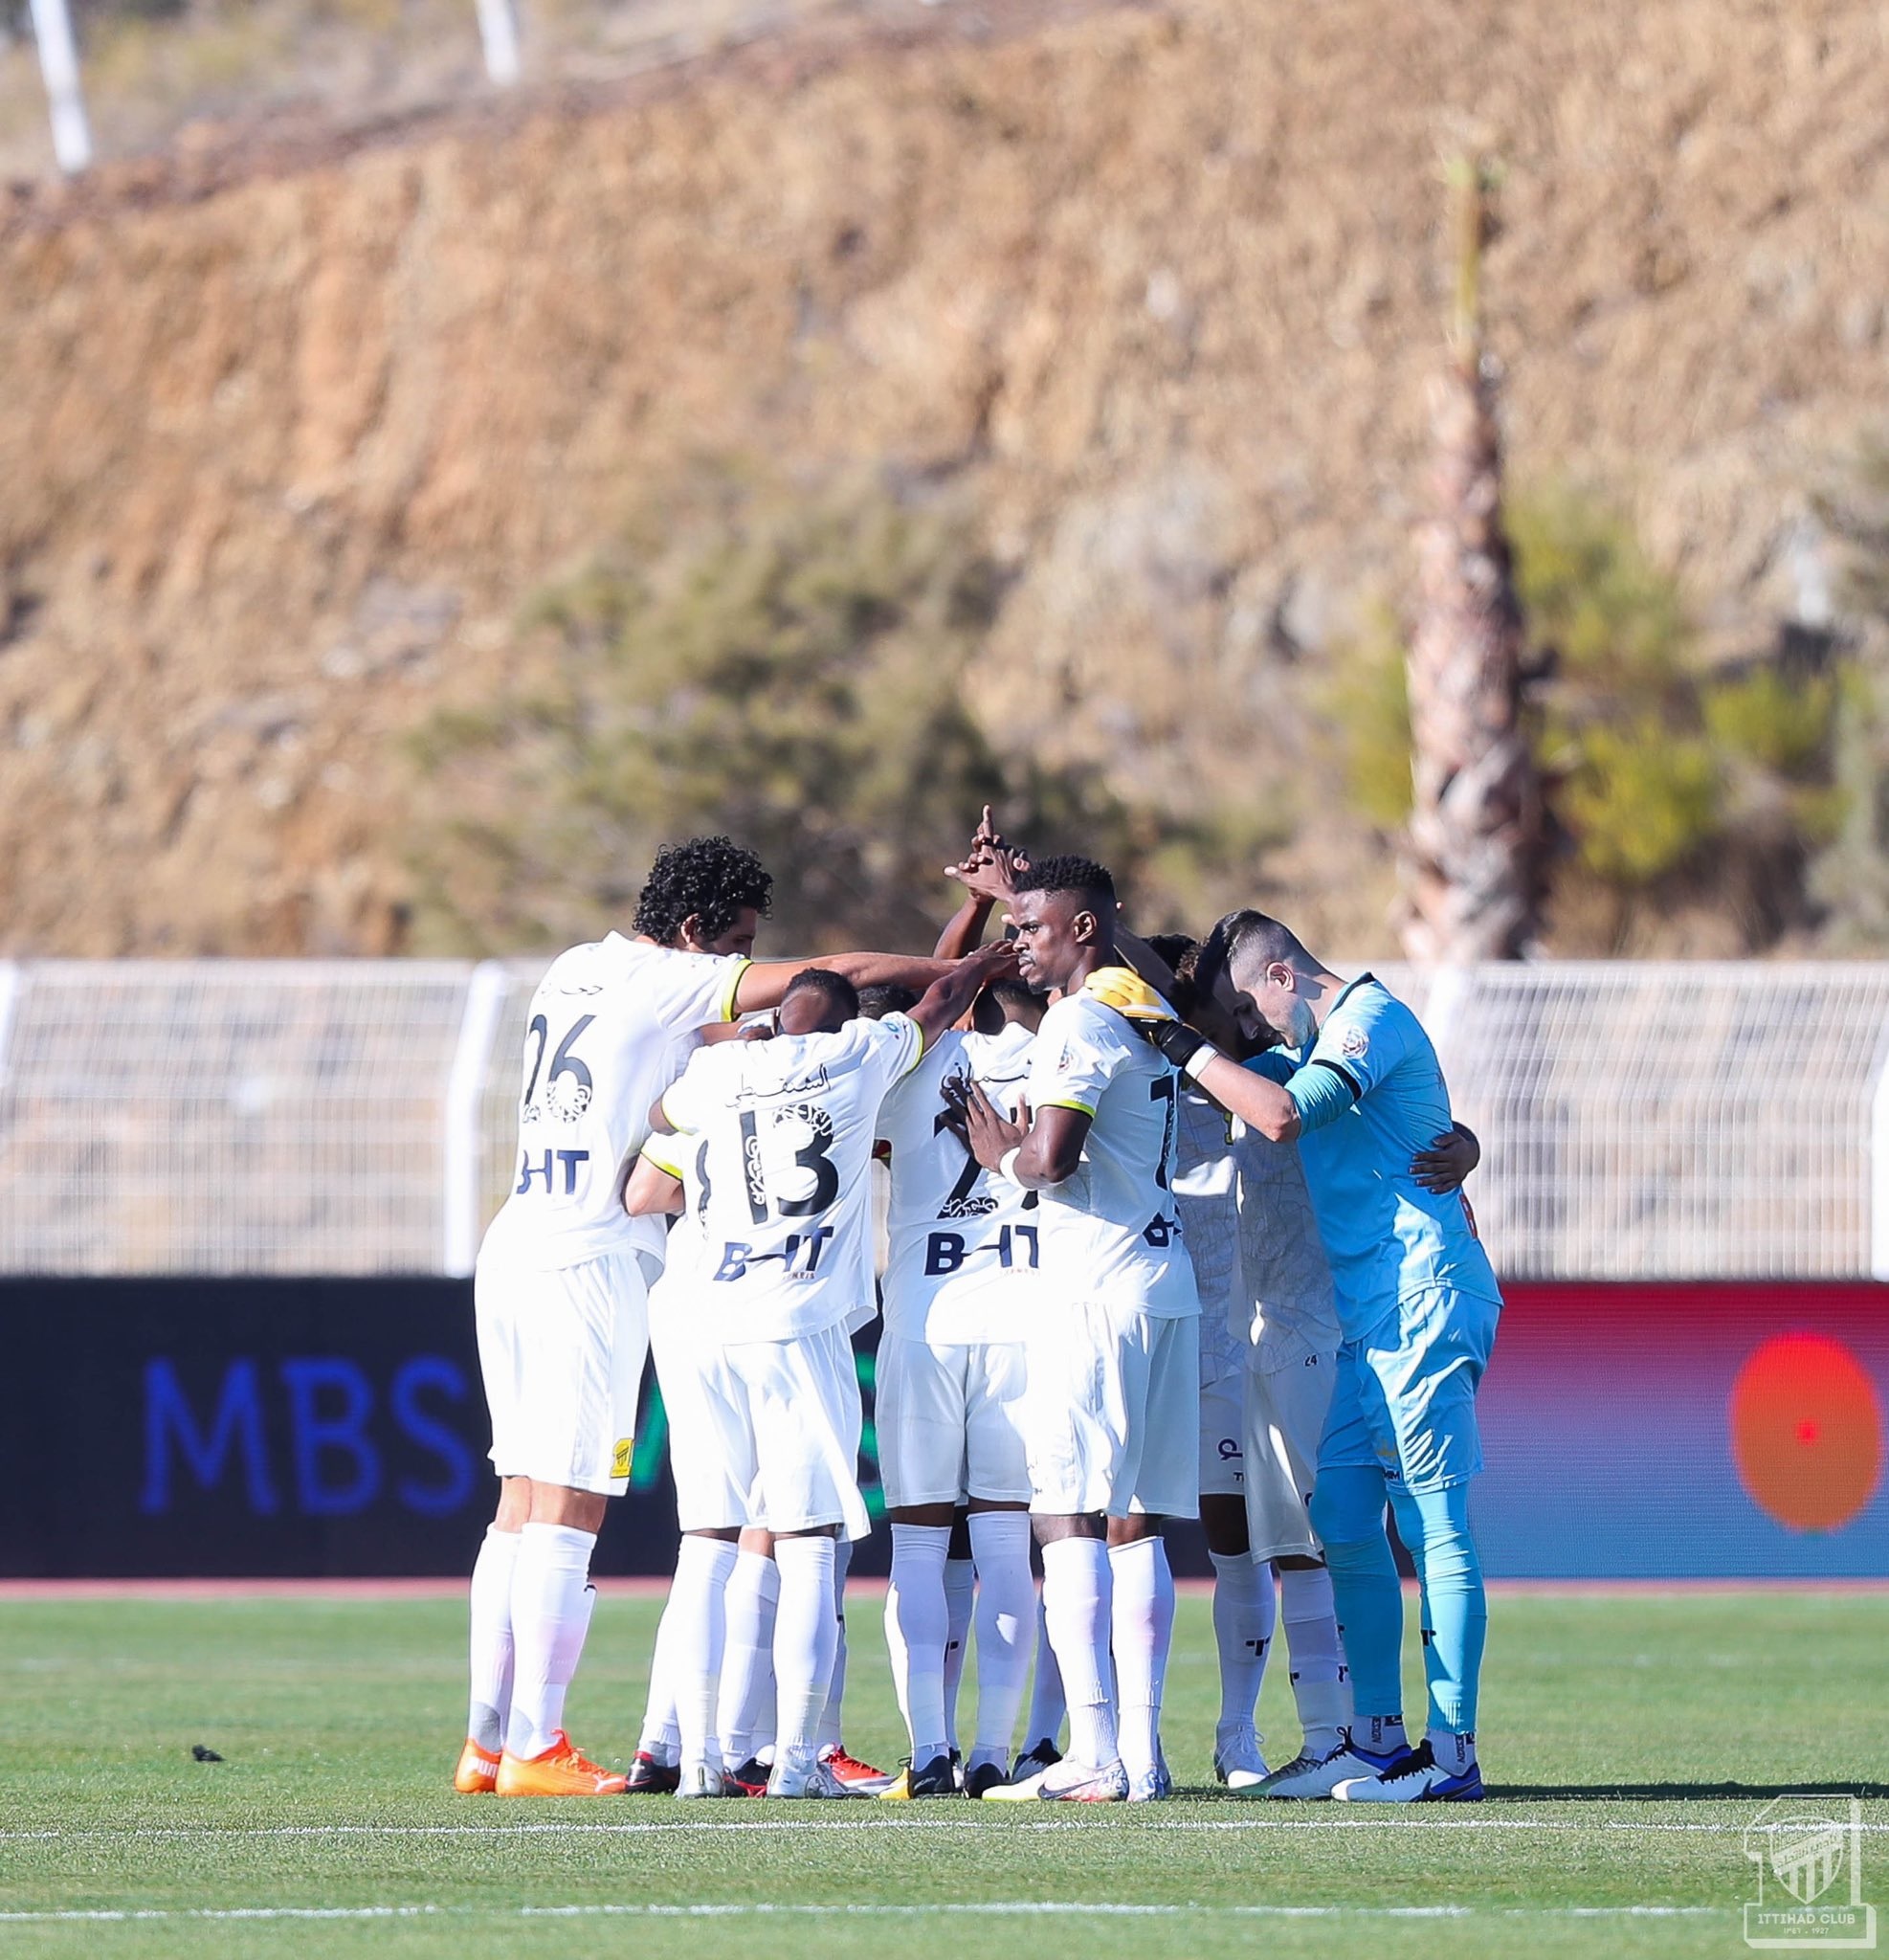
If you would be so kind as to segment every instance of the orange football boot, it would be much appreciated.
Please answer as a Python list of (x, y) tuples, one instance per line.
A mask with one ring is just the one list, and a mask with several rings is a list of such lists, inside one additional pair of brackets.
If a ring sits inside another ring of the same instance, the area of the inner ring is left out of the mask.
[(454, 1777), (454, 1788), (457, 1793), (470, 1794), (493, 1793), (500, 1765), (500, 1756), (483, 1749), (474, 1739), (468, 1738), (464, 1745)]
[(533, 1757), (521, 1759), (506, 1749), (500, 1760), (494, 1788), (499, 1796), (594, 1796), (623, 1794), (627, 1792), (628, 1778), (624, 1773), (610, 1771), (585, 1758), (563, 1730), (557, 1730), (550, 1748)]

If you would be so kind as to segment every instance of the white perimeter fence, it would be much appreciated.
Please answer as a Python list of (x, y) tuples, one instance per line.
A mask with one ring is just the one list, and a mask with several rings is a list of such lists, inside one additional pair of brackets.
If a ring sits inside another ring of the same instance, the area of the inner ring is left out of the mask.
[[(511, 1176), (525, 1006), (544, 962), (0, 962), (0, 1273), (465, 1274)], [(1377, 973), (1422, 1014), (1443, 1056), (1458, 1115), (1480, 1134), (1485, 1158), (1470, 1191), (1498, 1268), (1510, 1278), (1889, 1278), (1889, 965), (1540, 964), (1424, 972), (1384, 965)]]

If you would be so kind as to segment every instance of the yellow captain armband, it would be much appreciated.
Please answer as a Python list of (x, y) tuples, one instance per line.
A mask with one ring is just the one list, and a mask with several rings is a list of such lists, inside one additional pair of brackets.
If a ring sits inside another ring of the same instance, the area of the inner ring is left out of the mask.
[(1131, 1019), (1152, 1021), (1173, 1021), (1179, 1018), (1174, 1010), (1165, 998), (1134, 970), (1124, 966), (1112, 966), (1097, 969), (1085, 979), (1080, 991)]

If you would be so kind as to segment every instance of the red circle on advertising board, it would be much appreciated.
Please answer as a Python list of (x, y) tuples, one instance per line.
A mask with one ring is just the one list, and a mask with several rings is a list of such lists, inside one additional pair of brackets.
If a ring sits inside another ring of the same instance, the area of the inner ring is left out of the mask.
[(1878, 1487), (1882, 1466), (1882, 1420), (1875, 1387), (1855, 1353), (1840, 1341), (1803, 1331), (1769, 1338), (1746, 1358), (1733, 1385), (1727, 1410), (1733, 1456), (1744, 1489), (1761, 1509), (1791, 1531), (1832, 1532), (1853, 1521)]

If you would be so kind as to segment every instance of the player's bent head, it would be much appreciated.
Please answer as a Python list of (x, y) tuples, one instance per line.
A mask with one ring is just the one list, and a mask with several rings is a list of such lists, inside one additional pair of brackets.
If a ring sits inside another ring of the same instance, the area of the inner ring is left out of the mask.
[(1091, 859), (1066, 855), (1041, 859), (1016, 878), (1011, 914), (1016, 929), (1020, 973), (1026, 982), (1044, 988), (1061, 988), (1086, 950), (1112, 951), (1117, 902), (1115, 883), (1108, 870)]
[(1303, 971), (1318, 971), (1318, 966), (1295, 933), (1276, 919), (1251, 908), (1231, 912), (1218, 921), (1196, 961), (1196, 974), (1203, 969), (1224, 965), (1238, 991), (1250, 991), (1262, 982), (1267, 969), (1279, 964)]
[(1300, 1047), (1315, 1031), (1303, 983), (1322, 969), (1292, 930), (1266, 914), (1248, 909), (1230, 913), (1218, 921), (1196, 959), (1194, 972), (1196, 987), (1233, 1014), (1245, 1039), (1264, 1046), (1279, 1040)]
[(826, 969), (809, 968), (795, 975), (785, 991), (777, 1015), (781, 1034), (793, 1036), (838, 1032), (860, 1013), (860, 997), (853, 983), (840, 974)]
[(891, 983), (878, 983), (857, 989), (858, 1013), (863, 1017), (878, 1020), (892, 1013), (907, 1013), (919, 1003), (920, 995), (912, 989)]
[(721, 835), (693, 838), (658, 851), (640, 896), (633, 924), (634, 932), (670, 948), (718, 954), (751, 954), (759, 922), (769, 910), (773, 879), (754, 853)]

